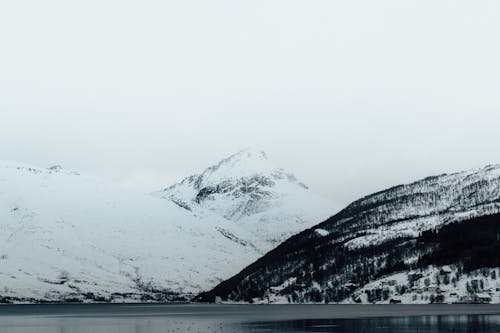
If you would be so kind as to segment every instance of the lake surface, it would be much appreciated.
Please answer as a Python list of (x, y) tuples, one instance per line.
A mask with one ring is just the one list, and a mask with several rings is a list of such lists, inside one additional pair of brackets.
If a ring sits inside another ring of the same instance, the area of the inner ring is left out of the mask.
[(112, 304), (88, 305), (74, 304), (76, 305), (0, 305), (0, 333), (65, 332), (63, 333), (140, 332), (146, 333), (155, 332), (223, 332), (236, 333), (259, 332), (500, 332), (500, 305), (310, 305), (130, 305), (116, 305)]

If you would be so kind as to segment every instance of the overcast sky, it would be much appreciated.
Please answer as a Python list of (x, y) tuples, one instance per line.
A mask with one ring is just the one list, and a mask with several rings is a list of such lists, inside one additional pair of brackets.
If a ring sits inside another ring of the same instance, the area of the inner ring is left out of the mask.
[(314, 190), (342, 204), (383, 188), (438, 173), (456, 171), (500, 162), (500, 1), (424, 1), (333, 1), (297, 0), (205, 1), (14, 0), (0, 2), (0, 159), (15, 160), (45, 166), (56, 164), (115, 180), (137, 191), (152, 191), (177, 181), (245, 147), (263, 148), (275, 163), (293, 172)]

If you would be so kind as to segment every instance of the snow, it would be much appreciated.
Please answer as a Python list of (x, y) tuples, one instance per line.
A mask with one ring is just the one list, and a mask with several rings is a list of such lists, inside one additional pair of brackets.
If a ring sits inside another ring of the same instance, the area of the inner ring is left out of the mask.
[(364, 221), (351, 221), (352, 217), (342, 220), (338, 224), (349, 222), (361, 223), (365, 226), (373, 225), (372, 229), (364, 227), (360, 236), (346, 242), (345, 246), (351, 249), (374, 246), (395, 238), (406, 236), (416, 238), (422, 231), (440, 227), (448, 223), (461, 221), (481, 216), (500, 212), (500, 165), (491, 165), (481, 169), (475, 169), (453, 174), (427, 178), (411, 184), (403, 185), (366, 197), (352, 204), (359, 207), (374, 205)]
[[(200, 218), (171, 202), (150, 196), (130, 193), (119, 187), (96, 178), (65, 170), (59, 167), (47, 169), (14, 162), (0, 162), (0, 296), (27, 299), (59, 300), (88, 293), (109, 298), (113, 293), (128, 294), (123, 300), (134, 300), (154, 289), (183, 294), (191, 294), (205, 290), (236, 273), (262, 254), (257, 249), (263, 247), (260, 240), (236, 224), (207, 212)], [(234, 239), (227, 235), (238, 235)]]
[[(500, 304), (500, 268), (479, 269), (467, 274), (462, 273), (457, 275), (458, 269), (454, 266), (447, 265), (445, 266), (430, 266), (425, 269), (415, 271), (396, 273), (371, 282), (367, 284), (355, 292), (352, 298), (346, 299), (341, 303), (355, 303), (355, 299), (359, 300), (363, 303), (369, 303), (367, 297), (366, 291), (377, 289), (387, 289), (389, 297), (385, 300), (380, 300), (375, 303), (380, 304), (388, 304), (391, 298), (401, 300), (403, 304), (426, 304), (430, 303), (432, 298), (438, 296), (442, 297), (443, 303), (471, 303), (478, 302), (478, 298), (489, 303)], [(479, 287), (479, 291), (468, 291), (466, 287), (475, 284)], [(397, 291), (402, 286), (406, 286), (407, 290), (402, 294)], [(412, 283), (410, 283), (409, 275), (414, 275), (418, 278)], [(448, 275), (449, 281), (444, 282), (444, 275)], [(490, 274), (494, 271), (494, 275)]]
[(152, 195), (172, 201), (199, 216), (203, 216), (210, 213), (232, 222), (256, 237), (265, 241), (259, 249), (263, 252), (267, 252), (289, 237), (326, 219), (338, 211), (337, 207), (328, 200), (313, 193), (293, 175), (274, 165), (263, 151), (246, 149), (231, 156), (208, 168), (200, 174), (187, 177), (183, 181)]
[[(188, 177), (184, 181), (154, 195), (136, 194), (98, 178), (67, 170), (58, 165), (46, 169), (16, 162), (0, 162), (0, 297), (10, 297), (28, 301), (39, 300), (62, 300), (74, 297), (88, 302), (96, 298), (111, 301), (141, 301), (144, 296), (171, 293), (189, 296), (208, 289), (235, 274), (286, 238), (325, 219), (335, 212), (334, 205), (312, 193), (292, 175), (274, 166), (262, 151), (244, 150), (226, 159), (197, 176)], [(213, 186), (224, 189), (197, 202), (196, 198), (201, 189)], [(90, 298), (83, 295), (92, 293)]]
[(324, 229), (318, 228), (319, 229), (315, 229), (315, 232), (319, 235), (323, 237), (329, 235), (329, 232), (328, 231)]
[[(447, 266), (432, 266), (415, 271), (394, 273), (371, 282), (354, 291), (352, 296), (338, 303), (341, 304), (370, 304), (367, 293), (376, 290), (385, 290), (388, 298), (378, 300), (372, 303), (379, 304), (389, 304), (392, 300), (399, 301), (404, 304), (428, 304), (439, 299), (439, 303), (483, 303), (500, 304), (500, 268), (479, 269), (466, 274), (462, 273), (458, 274), (458, 267), (446, 265)], [(283, 304), (289, 304), (289, 296), (281, 291), (290, 284), (294, 282), (294, 278), (290, 278), (283, 285), (269, 288), (263, 298), (254, 298), (252, 302), (262, 304), (268, 303)], [(310, 288), (321, 291), (323, 287), (314, 282)], [(480, 291), (467, 290), (467, 286), (475, 285)], [(356, 284), (348, 283), (344, 287), (357, 288)], [(449, 277), (449, 281), (445, 282), (444, 275)]]

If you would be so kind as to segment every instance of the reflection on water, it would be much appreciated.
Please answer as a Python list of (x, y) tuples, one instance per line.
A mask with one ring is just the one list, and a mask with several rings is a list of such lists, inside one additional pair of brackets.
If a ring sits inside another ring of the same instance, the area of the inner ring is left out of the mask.
[(64, 317), (45, 318), (19, 316), (15, 317), (0, 317), (0, 333), (51, 333), (55, 332), (66, 333), (115, 333), (125, 333), (206, 332), (232, 332), (236, 333), (261, 332), (404, 332), (500, 332), (500, 315), (468, 315), (466, 316), (429, 316), (355, 319), (311, 320), (288, 320), (273, 322), (245, 322), (243, 317), (239, 320), (231, 320), (189, 317), (176, 318), (152, 317), (119, 317), (111, 318), (89, 317), (80, 318)]
[(381, 332), (392, 333), (401, 332), (401, 333), (414, 332), (500, 332), (500, 316), (494, 315), (463, 315), (461, 316), (430, 316), (375, 318), (361, 319), (308, 320), (301, 320), (277, 322), (257, 323), (249, 323), (241, 332), (343, 332)]

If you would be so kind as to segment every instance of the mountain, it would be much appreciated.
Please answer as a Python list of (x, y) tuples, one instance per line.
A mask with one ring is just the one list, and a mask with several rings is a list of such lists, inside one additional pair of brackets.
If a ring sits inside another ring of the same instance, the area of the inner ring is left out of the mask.
[(265, 253), (282, 240), (305, 229), (334, 212), (330, 203), (312, 193), (292, 175), (274, 166), (262, 152), (244, 150), (209, 168), (200, 175), (189, 177), (182, 182), (152, 196), (132, 193), (98, 178), (66, 170), (60, 166), (42, 168), (15, 162), (0, 162), (0, 302), (23, 301), (28, 302), (51, 301), (106, 301), (121, 302), (186, 300), (228, 278)]
[(0, 162), (0, 302), (23, 301), (158, 301), (185, 299), (190, 295), (212, 287), (219, 282), (237, 272), (261, 255), (261, 241), (236, 224), (207, 212), (201, 217), (197, 217), (191, 212), (173, 203), (146, 195), (133, 194), (97, 178), (65, 170), (58, 166), (46, 169), (13, 162)]
[(292, 237), (233, 277), (221, 283), (212, 290), (198, 296), (197, 301), (214, 301), (219, 298), (230, 301), (265, 302), (324, 302), (367, 303), (496, 302), (500, 302), (499, 258), (500, 238), (500, 165), (494, 165), (482, 169), (430, 177), (410, 184), (397, 186), (368, 196), (354, 202), (334, 216), (319, 224)]
[(231, 156), (208, 168), (200, 174), (190, 176), (179, 182), (153, 195), (172, 201), (180, 207), (201, 217), (208, 212), (230, 221), (260, 239), (264, 240), (264, 245), (260, 250), (264, 253), (277, 245), (292, 235), (304, 230), (329, 217), (337, 211), (335, 206), (329, 201), (315, 194), (311, 191), (293, 175), (274, 165), (264, 152), (251, 149), (246, 149)]

